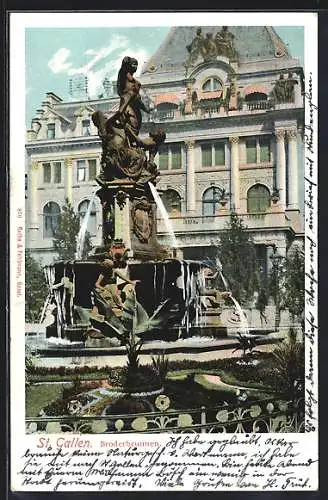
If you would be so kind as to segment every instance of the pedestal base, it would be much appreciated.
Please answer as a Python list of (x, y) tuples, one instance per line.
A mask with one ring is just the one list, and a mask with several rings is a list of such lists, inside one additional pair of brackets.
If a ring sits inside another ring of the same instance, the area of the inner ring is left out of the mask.
[(129, 180), (117, 180), (113, 181), (101, 181), (102, 189), (97, 193), (101, 200), (103, 207), (104, 230), (103, 239), (105, 243), (117, 239), (121, 240), (125, 246), (130, 252), (129, 257), (137, 261), (162, 260), (168, 256), (166, 248), (160, 245), (157, 241), (157, 222), (156, 218), (157, 206), (147, 183), (142, 185)]

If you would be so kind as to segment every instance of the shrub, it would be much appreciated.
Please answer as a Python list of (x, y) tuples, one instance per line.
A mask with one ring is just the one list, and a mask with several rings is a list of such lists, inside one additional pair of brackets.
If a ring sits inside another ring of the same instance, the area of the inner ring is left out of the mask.
[(142, 365), (134, 370), (126, 369), (123, 384), (124, 389), (129, 392), (143, 392), (149, 390), (153, 387), (158, 387), (161, 383), (161, 379), (155, 371), (150, 365)]
[(165, 352), (161, 352), (163, 353), (159, 353), (155, 356), (152, 356), (152, 364), (162, 383), (164, 383), (165, 380), (167, 375), (169, 366), (169, 362), (168, 358), (165, 354)]
[(304, 342), (298, 342), (297, 339), (296, 332), (293, 328), (289, 330), (288, 340), (283, 342), (274, 349), (272, 353), (275, 360), (275, 368), (274, 366), (275, 373), (278, 383), (280, 382), (281, 386), (290, 397), (295, 397), (299, 391), (303, 390), (304, 386), (305, 359)]

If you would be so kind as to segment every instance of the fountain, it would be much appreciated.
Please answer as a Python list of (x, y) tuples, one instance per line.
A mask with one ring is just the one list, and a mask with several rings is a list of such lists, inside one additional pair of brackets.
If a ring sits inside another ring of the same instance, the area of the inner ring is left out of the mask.
[[(74, 382), (66, 387), (61, 396), (41, 409), (39, 429), (48, 431), (45, 422), (54, 416), (60, 419), (68, 414), (75, 425), (81, 417), (96, 415), (103, 433), (123, 430), (146, 430), (144, 416), (134, 419), (135, 414), (167, 410), (171, 401), (164, 391), (192, 394), (191, 403), (183, 401), (183, 408), (194, 408), (195, 401), (203, 406), (211, 401), (226, 405), (228, 400), (236, 403), (236, 398), (230, 391), (223, 391), (220, 378), (210, 373), (196, 378), (196, 374), (170, 379), (167, 355), (183, 353), (183, 362), (196, 353), (234, 347), (228, 337), (227, 327), (219, 324), (224, 301), (229, 298), (234, 304), (238, 317), (238, 334), (249, 335), (246, 315), (231, 293), (219, 259), (214, 264), (177, 258), (178, 243), (171, 222), (156, 186), (159, 173), (154, 160), (160, 146), (166, 139), (164, 131), (154, 129), (145, 140), (140, 138), (141, 110), (147, 111), (139, 96), (140, 85), (132, 77), (136, 67), (136, 60), (124, 57), (118, 80), (118, 92), (121, 98), (119, 110), (110, 117), (97, 110), (92, 117), (102, 142), (101, 172), (96, 179), (99, 187), (92, 196), (78, 235), (75, 261), (58, 261), (44, 268), (49, 290), (49, 294), (41, 314), (40, 323), (45, 327), (45, 338), (38, 338), (37, 352), (47, 360), (55, 358), (60, 361), (37, 368), (54, 369), (55, 374), (74, 376)], [(87, 227), (95, 196), (99, 196), (103, 213), (102, 245), (94, 249), (86, 258), (82, 258)], [(157, 208), (164, 220), (170, 243), (170, 249), (160, 245), (157, 240)], [(191, 415), (182, 413), (178, 417), (178, 425), (186, 429), (193, 421)], [(210, 388), (201, 403), (198, 399), (207, 388), (208, 383), (221, 387), (217, 395)], [(108, 415), (119, 417), (110, 425), (100, 418)], [(92, 372), (92, 379), (75, 377)], [(213, 279), (216, 275), (221, 279), (220, 287)], [(126, 356), (118, 362), (112, 356)], [(105, 366), (105, 373), (98, 373)]]
[[(57, 262), (44, 268), (50, 292), (46, 306), (52, 308), (53, 322), (46, 327), (46, 338), (55, 338), (67, 348), (66, 341), (88, 348), (125, 346), (131, 332), (144, 342), (149, 342), (155, 339), (171, 341), (196, 336), (227, 337), (227, 328), (219, 324), (218, 319), (225, 299), (230, 296), (240, 317), (241, 331), (248, 333), (247, 320), (239, 304), (231, 295), (219, 259), (215, 264), (226, 291), (221, 292), (215, 287), (206, 286), (206, 273), (208, 266), (205, 262), (187, 261), (176, 257), (179, 244), (174, 233), (170, 219), (156, 187), (159, 173), (154, 160), (160, 146), (166, 139), (165, 131), (155, 128), (146, 139), (140, 139), (141, 109), (147, 111), (139, 95), (140, 84), (134, 80), (133, 86), (126, 75), (134, 73), (137, 62), (130, 58), (124, 58), (118, 80), (118, 92), (121, 98), (119, 110), (111, 117), (97, 110), (92, 117), (102, 143), (101, 172), (96, 179), (99, 187), (92, 196), (77, 239), (76, 260), (69, 262)], [(103, 220), (102, 246), (95, 248), (88, 258), (81, 260), (88, 221), (95, 196), (99, 197), (102, 206)], [(158, 244), (156, 221), (157, 208), (165, 223), (170, 240), (170, 249)]]
[[(145, 341), (156, 339), (176, 340), (180, 336), (187, 337), (204, 333), (207, 326), (204, 317), (204, 296), (205, 292), (204, 266), (202, 262), (180, 260), (175, 257), (179, 246), (168, 215), (156, 187), (159, 172), (154, 160), (160, 146), (167, 138), (161, 129), (154, 129), (145, 140), (140, 138), (141, 110), (147, 111), (139, 95), (140, 84), (134, 80), (133, 86), (127, 76), (133, 74), (137, 62), (130, 58), (124, 58), (118, 80), (118, 92), (121, 98), (119, 110), (110, 117), (97, 110), (92, 117), (102, 142), (101, 172), (96, 179), (99, 187), (91, 199), (77, 238), (76, 260), (69, 262), (57, 262), (44, 268), (50, 292), (47, 307), (52, 309), (54, 321), (46, 327), (46, 336), (80, 343), (89, 347), (112, 347), (126, 344), (126, 340), (131, 331)], [(94, 249), (87, 258), (82, 260), (83, 248), (88, 221), (95, 196), (99, 197), (102, 206), (103, 220), (102, 246)], [(164, 221), (170, 238), (170, 249), (160, 245), (157, 240), (156, 215), (158, 209)], [(225, 328), (220, 328), (220, 335), (226, 335)]]

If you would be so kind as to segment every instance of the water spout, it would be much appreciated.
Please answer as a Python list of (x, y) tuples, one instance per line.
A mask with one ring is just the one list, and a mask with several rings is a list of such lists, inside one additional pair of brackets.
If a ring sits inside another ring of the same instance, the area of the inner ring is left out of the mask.
[(91, 212), (94, 205), (94, 201), (96, 196), (96, 193), (94, 193), (91, 198), (89, 203), (88, 208), (82, 221), (79, 232), (77, 238), (77, 244), (75, 256), (76, 260), (80, 260), (82, 259), (85, 241), (86, 234)]
[[(241, 307), (238, 301), (234, 298), (232, 294), (231, 295), (231, 300), (232, 300), (234, 304), (239, 317), (244, 334), (249, 334), (249, 330), (247, 317), (245, 313)], [(216, 258), (216, 266), (226, 290), (227, 291), (231, 292), (230, 288), (228, 285), (227, 281), (224, 276), (222, 270), (222, 265), (220, 260), (218, 256)]]
[(227, 291), (230, 291), (227, 281), (224, 276), (222, 270), (222, 265), (220, 260), (218, 256), (216, 258), (216, 268), (217, 268), (220, 275), (222, 281), (225, 287), (226, 292)]
[(150, 189), (155, 201), (157, 206), (164, 221), (165, 227), (170, 237), (170, 246), (175, 249), (179, 248), (179, 245), (174, 232), (171, 220), (170, 219), (164, 204), (155, 186), (150, 182), (148, 182)]

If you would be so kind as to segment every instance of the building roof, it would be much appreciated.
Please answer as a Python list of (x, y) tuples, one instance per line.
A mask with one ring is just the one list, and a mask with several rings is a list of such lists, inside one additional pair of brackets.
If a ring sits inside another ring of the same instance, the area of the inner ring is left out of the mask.
[[(228, 30), (234, 37), (234, 45), (237, 52), (239, 61), (243, 62), (281, 58), (289, 59), (291, 57), (285, 44), (277, 34), (273, 28), (268, 26), (229, 26)], [(175, 71), (183, 66), (187, 59), (189, 54), (186, 47), (191, 44), (196, 35), (197, 27), (173, 27), (168, 34), (157, 51), (144, 66), (141, 73), (155, 73)], [(206, 26), (201, 28), (204, 38), (207, 33), (212, 33), (214, 38), (217, 32), (221, 30), (221, 26)]]

